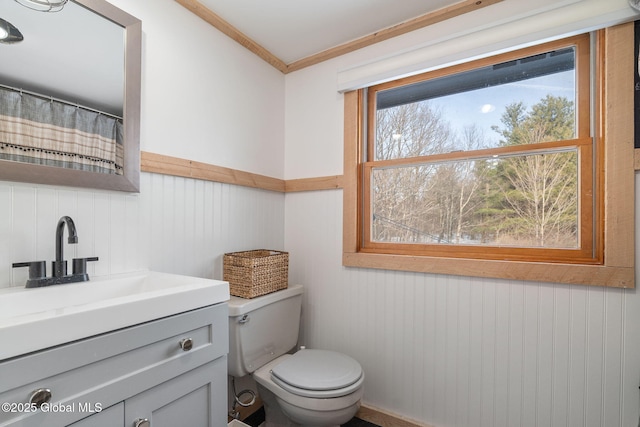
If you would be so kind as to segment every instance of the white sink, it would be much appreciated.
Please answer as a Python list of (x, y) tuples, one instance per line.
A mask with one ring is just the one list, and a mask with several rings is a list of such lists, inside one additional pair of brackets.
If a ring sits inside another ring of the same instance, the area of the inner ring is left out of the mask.
[(229, 300), (228, 282), (154, 272), (144, 272), (108, 278), (97, 278), (84, 282), (29, 289), (23, 287), (0, 290), (0, 360), (20, 355), (83, 338)]

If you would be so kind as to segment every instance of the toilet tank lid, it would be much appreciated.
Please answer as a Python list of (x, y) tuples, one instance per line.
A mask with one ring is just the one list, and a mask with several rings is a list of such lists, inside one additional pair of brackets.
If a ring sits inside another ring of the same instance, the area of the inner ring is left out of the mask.
[(274, 302), (295, 296), (303, 293), (303, 285), (289, 285), (288, 288), (264, 295), (252, 299), (248, 299), (232, 296), (228, 302), (229, 317), (234, 317), (243, 315)]

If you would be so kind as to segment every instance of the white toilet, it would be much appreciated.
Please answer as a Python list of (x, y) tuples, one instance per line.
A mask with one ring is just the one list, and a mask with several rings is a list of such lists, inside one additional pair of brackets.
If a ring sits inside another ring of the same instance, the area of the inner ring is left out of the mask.
[(288, 354), (297, 344), (299, 328), (303, 287), (296, 284), (286, 289), (252, 299), (231, 297), (229, 304), (230, 348), (228, 358), (228, 374), (237, 377), (252, 374), (258, 386), (258, 392), (264, 403), (267, 427), (276, 426), (315, 426), (322, 427), (337, 426), (350, 420), (358, 411), (363, 393), (364, 373), (359, 363), (351, 357), (334, 351), (311, 349), (303, 349), (293, 354)]

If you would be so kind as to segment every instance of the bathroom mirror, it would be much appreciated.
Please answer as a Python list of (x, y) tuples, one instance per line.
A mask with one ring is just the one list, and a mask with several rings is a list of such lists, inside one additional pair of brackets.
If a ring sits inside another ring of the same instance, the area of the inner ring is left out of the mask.
[[(43, 12), (30, 9), (14, 1), (4, 0), (0, 6), (0, 17), (19, 29), (24, 37), (23, 42), (8, 44), (0, 43), (0, 88), (13, 91), (13, 97), (36, 96), (39, 100), (93, 112), (102, 117), (112, 117), (120, 122), (118, 133), (120, 164), (115, 172), (74, 166), (62, 166), (74, 162), (50, 161), (47, 165), (18, 160), (29, 156), (15, 155), (0, 158), (0, 180), (4, 180), (135, 192), (139, 191), (140, 162), (139, 139), (140, 129), (141, 21), (104, 0), (69, 0), (62, 10), (57, 12)], [(68, 133), (66, 129), (55, 143), (65, 145)], [(48, 115), (33, 107), (34, 115)], [(5, 141), (0, 140), (0, 150), (9, 146)], [(10, 138), (17, 139), (15, 131)], [(12, 132), (5, 129), (7, 135)]]

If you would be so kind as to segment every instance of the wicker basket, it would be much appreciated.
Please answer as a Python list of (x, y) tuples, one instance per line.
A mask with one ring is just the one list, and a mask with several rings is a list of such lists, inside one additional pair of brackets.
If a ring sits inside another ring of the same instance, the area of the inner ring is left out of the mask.
[(231, 295), (249, 299), (287, 288), (288, 284), (288, 260), (289, 254), (286, 252), (261, 249), (223, 254), (223, 280), (228, 281)]

